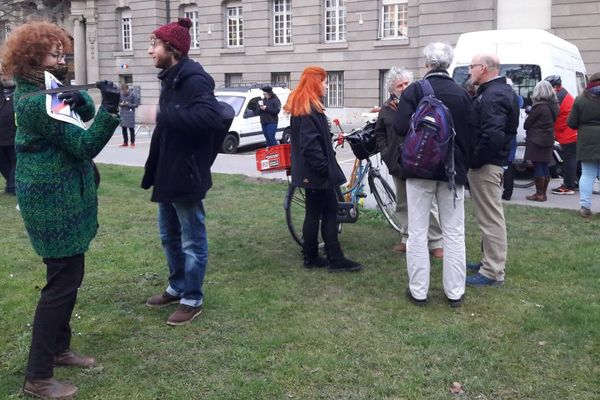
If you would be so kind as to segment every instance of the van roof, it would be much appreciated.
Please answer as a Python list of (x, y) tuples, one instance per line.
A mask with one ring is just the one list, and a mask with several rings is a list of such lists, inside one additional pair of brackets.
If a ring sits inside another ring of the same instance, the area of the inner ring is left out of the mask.
[(287, 83), (262, 83), (254, 82), (252, 83), (242, 83), (238, 85), (234, 86), (227, 87), (223, 86), (216, 89), (216, 91), (236, 91), (234, 92), (250, 91), (254, 89), (262, 90), (262, 87), (268, 86), (272, 87), (274, 91), (280, 89), (288, 89)]
[[(486, 52), (491, 53), (500, 53), (497, 48), (509, 45), (516, 53), (518, 48), (532, 56), (538, 56), (540, 50), (540, 44), (545, 44), (551, 47), (558, 48), (572, 56), (581, 59), (581, 56), (577, 47), (571, 43), (542, 29), (506, 29), (504, 30), (494, 30), (471, 32), (461, 34), (457, 42), (455, 53), (455, 64), (468, 64), (473, 56), (478, 53)], [(502, 63), (507, 62), (505, 54), (499, 54)]]

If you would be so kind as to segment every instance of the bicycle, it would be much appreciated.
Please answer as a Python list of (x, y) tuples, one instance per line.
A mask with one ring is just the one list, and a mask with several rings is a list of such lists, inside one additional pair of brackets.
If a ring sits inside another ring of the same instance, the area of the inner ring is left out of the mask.
[[(334, 123), (340, 131), (334, 138), (337, 148), (341, 146), (347, 141), (356, 157), (348, 185), (337, 189), (338, 201), (338, 230), (341, 234), (342, 223), (355, 223), (359, 217), (359, 206), (367, 196), (364, 190), (366, 177), (371, 192), (374, 196), (378, 207), (392, 228), (399, 232), (403, 227), (396, 214), (396, 199), (395, 194), (388, 182), (382, 177), (379, 167), (373, 164), (370, 157), (377, 153), (374, 132), (374, 122), (369, 122), (361, 129), (355, 129), (345, 134), (340, 125), (339, 120), (335, 119)], [(301, 246), (303, 245), (302, 230), (305, 214), (305, 193), (304, 188), (294, 186), (291, 182), (291, 171), (287, 168), (287, 173), (289, 185), (284, 201), (284, 208), (288, 229), (293, 239)]]

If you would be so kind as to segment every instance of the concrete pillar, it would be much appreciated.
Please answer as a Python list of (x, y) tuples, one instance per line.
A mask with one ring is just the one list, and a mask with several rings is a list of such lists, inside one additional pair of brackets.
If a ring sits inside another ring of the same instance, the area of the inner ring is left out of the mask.
[(85, 23), (82, 17), (74, 17), (73, 20), (74, 26), (73, 30), (74, 42), (74, 58), (75, 78), (76, 84), (87, 84), (87, 57), (86, 40)]

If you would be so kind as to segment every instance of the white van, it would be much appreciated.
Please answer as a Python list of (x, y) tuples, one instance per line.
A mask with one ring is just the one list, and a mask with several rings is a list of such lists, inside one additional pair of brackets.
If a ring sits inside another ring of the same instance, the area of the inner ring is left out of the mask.
[[(215, 93), (217, 100), (226, 102), (232, 106), (235, 112), (235, 116), (228, 134), (225, 138), (222, 147), (223, 153), (231, 154), (236, 152), (239, 146), (245, 146), (260, 143), (265, 143), (265, 138), (263, 134), (258, 111), (259, 107), (258, 103), (263, 97), (263, 91), (259, 88), (269, 85), (273, 87), (273, 92), (280, 100), (282, 107), (287, 101), (290, 91), (287, 87), (274, 85), (270, 83), (266, 84), (260, 84), (257, 83), (246, 86), (218, 88)], [(276, 139), (285, 142), (290, 138), (282, 137), (284, 129), (288, 127), (290, 122), (288, 114), (281, 111), (279, 114)]]
[(536, 83), (550, 75), (561, 75), (562, 84), (571, 95), (575, 97), (583, 92), (586, 82), (586, 70), (578, 48), (574, 45), (544, 30), (538, 29), (512, 29), (508, 30), (496, 30), (472, 32), (461, 34), (456, 45), (454, 59), (449, 71), (452, 77), (461, 85), (469, 78), (468, 66), (476, 53), (493, 53), (498, 56), (501, 64), (500, 74), (508, 77), (512, 80), (515, 91), (525, 99), (530, 96)]

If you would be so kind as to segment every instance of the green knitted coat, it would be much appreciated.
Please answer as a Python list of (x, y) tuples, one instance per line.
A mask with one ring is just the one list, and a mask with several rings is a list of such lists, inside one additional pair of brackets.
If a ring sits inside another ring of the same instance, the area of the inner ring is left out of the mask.
[[(101, 108), (88, 130), (52, 118), (47, 115), (45, 105), (46, 95), (36, 95), (20, 99), (23, 94), (41, 90), (34, 84), (17, 76), (14, 98), (17, 129), (15, 142), (17, 159), (15, 176), (17, 197), (21, 215), (35, 251), (44, 258), (59, 258), (84, 253), (97, 232), (97, 196), (92, 167), (90, 162), (102, 149), (110, 139), (120, 120)], [(85, 93), (87, 104), (78, 111), (84, 121), (94, 117), (95, 109), (92, 99)]]

